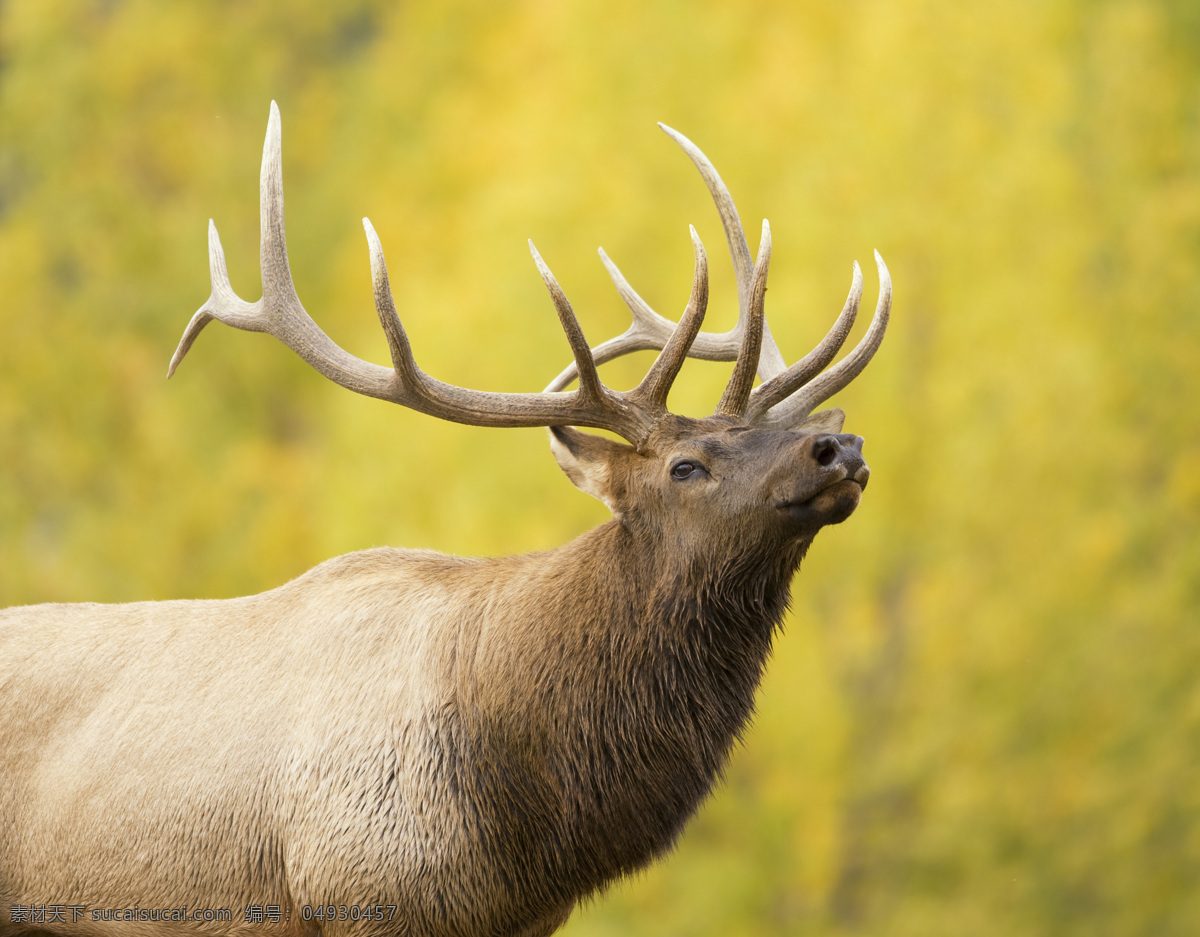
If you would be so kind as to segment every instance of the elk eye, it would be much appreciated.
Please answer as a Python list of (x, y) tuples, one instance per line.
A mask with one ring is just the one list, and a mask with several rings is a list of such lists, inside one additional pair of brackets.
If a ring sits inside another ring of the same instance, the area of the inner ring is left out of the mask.
[(671, 475), (673, 479), (680, 480), (685, 479), (698, 472), (703, 471), (702, 467), (691, 461), (684, 460), (674, 464), (671, 469)]

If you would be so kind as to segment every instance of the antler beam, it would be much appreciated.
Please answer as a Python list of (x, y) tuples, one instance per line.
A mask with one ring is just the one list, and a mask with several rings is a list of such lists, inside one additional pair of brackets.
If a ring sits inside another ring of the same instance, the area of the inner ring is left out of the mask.
[(238, 329), (270, 333), (328, 379), (357, 393), (393, 402), (439, 418), (467, 424), (503, 427), (569, 425), (598, 427), (613, 431), (639, 447), (664, 413), (667, 390), (702, 319), (707, 301), (707, 266), (701, 243), (692, 231), (696, 257), (696, 278), (688, 316), (656, 346), (667, 348), (642, 386), (626, 394), (604, 387), (596, 372), (596, 362), (564, 294), (531, 242), (534, 259), (546, 283), (575, 356), (575, 372), (584, 376), (579, 389), (571, 392), (495, 393), (462, 388), (433, 379), (418, 367), (396, 310), (380, 242), (368, 219), (363, 219), (370, 253), (376, 308), (391, 351), (392, 369), (353, 357), (330, 339), (305, 311), (296, 293), (288, 262), (283, 211), (281, 122), (277, 105), (272, 101), (264, 149), (260, 185), (262, 298), (253, 304), (242, 300), (232, 289), (216, 227), (210, 219), (209, 240), (211, 295), (188, 323), (167, 372), (170, 378), (206, 324), (215, 319)]

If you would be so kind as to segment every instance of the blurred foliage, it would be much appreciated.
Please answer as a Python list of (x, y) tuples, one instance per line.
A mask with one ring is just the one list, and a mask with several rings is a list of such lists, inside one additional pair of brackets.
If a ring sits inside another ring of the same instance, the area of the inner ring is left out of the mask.
[[(625, 314), (592, 250), (600, 242), (657, 309), (677, 316), (691, 280), (687, 223), (695, 221), (714, 261), (712, 328), (732, 322), (735, 298), (717, 218), (691, 165), (653, 126), (660, 119), (692, 136), (721, 169), (751, 230), (768, 213), (776, 236), (770, 309), (776, 338), (793, 358), (813, 344), (841, 304), (853, 260), (880, 248), (897, 283), (894, 322), (879, 358), (839, 401), (867, 442), (875, 478), (856, 517), (821, 535), (797, 581), (795, 607), (760, 698), (760, 713), (718, 796), (700, 813), (674, 856), (578, 911), (568, 935), (1185, 935), (1200, 923), (1200, 314), (1200, 21), (1190, 0), (706, 2), (320, 3), (10, 0), (0, 7), (0, 604), (232, 595), (272, 587), (331, 554), (386, 543), (482, 554), (552, 547), (605, 517), (559, 475), (540, 430), (500, 431), (450, 425), (338, 391), (269, 339), (211, 327), (170, 384), (162, 376), (186, 319), (206, 296), (205, 218), (217, 219), (236, 289), (257, 297), (257, 171), (269, 99), (282, 106), (291, 257), (300, 294), (319, 322), (351, 352), (384, 362), (359, 219), (369, 213), (388, 253), (398, 303), (423, 366), (443, 379), (485, 389), (538, 390), (568, 360), (567, 350), (523, 242), (531, 234), (567, 289), (593, 342), (624, 329)], [(700, 415), (717, 399), (728, 368), (695, 363), (672, 398), (676, 409)], [(631, 386), (648, 361), (641, 355), (605, 368), (615, 386)]]

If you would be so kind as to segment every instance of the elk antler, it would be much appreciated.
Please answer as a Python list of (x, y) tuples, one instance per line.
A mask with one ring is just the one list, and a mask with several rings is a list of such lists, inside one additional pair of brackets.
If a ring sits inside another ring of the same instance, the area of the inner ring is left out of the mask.
[[(830, 370), (821, 373), (837, 354), (855, 321), (863, 289), (863, 279), (858, 263), (854, 262), (851, 288), (844, 308), (823, 340), (797, 363), (787, 367), (765, 321), (763, 305), (770, 238), (766, 221), (758, 261), (752, 265), (748, 245), (734, 202), (715, 168), (699, 148), (683, 135), (662, 123), (658, 125), (683, 149), (697, 167), (713, 199), (721, 219), (732, 258), (738, 290), (739, 316), (736, 324), (728, 333), (698, 333), (687, 357), (716, 361), (739, 360), (716, 413), (743, 417), (753, 425), (785, 429), (799, 425), (816, 406), (846, 386), (866, 366), (882, 340), (890, 316), (891, 279), (878, 250), (875, 255), (880, 281), (880, 297), (868, 332), (852, 352)], [(591, 350), (598, 364), (635, 351), (662, 348), (675, 325), (655, 312), (630, 285), (602, 249), (599, 254), (634, 319), (629, 330)], [(546, 391), (562, 390), (577, 376), (576, 366), (571, 364), (547, 386)], [(761, 345), (754, 367), (742, 362), (752, 343)], [(750, 392), (755, 369), (764, 382)]]
[(439, 418), (467, 424), (505, 427), (572, 425), (603, 428), (615, 432), (639, 448), (665, 412), (666, 395), (700, 327), (708, 303), (707, 260), (697, 233), (691, 230), (696, 261), (692, 294), (679, 326), (668, 325), (652, 346), (663, 350), (643, 382), (630, 392), (616, 392), (602, 385), (596, 370), (597, 356), (591, 352), (566, 297), (531, 242), (530, 249), (555, 306), (574, 355), (572, 376), (580, 375), (579, 389), (571, 392), (495, 393), (460, 388), (431, 378), (418, 367), (396, 310), (380, 243), (368, 219), (363, 220), (369, 246), (376, 309), (387, 338), (393, 365), (390, 369), (355, 358), (332, 341), (308, 315), (297, 297), (288, 262), (284, 225), (281, 156), (281, 124), (277, 105), (272, 101), (263, 155), (260, 188), (262, 298), (251, 304), (237, 297), (229, 282), (223, 251), (213, 221), (209, 225), (211, 295), (189, 321), (169, 366), (169, 378), (203, 329), (213, 318), (242, 330), (266, 332), (276, 337), (327, 378), (352, 391), (396, 403)]

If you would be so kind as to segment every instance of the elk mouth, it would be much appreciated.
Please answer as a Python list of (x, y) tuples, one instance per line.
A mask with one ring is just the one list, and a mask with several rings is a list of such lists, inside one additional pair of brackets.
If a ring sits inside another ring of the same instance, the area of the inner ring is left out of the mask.
[(822, 526), (844, 522), (854, 511), (860, 502), (865, 484), (853, 478), (843, 477), (834, 481), (807, 498), (800, 500), (785, 500), (777, 503), (777, 508), (788, 516), (792, 522), (805, 527)]

